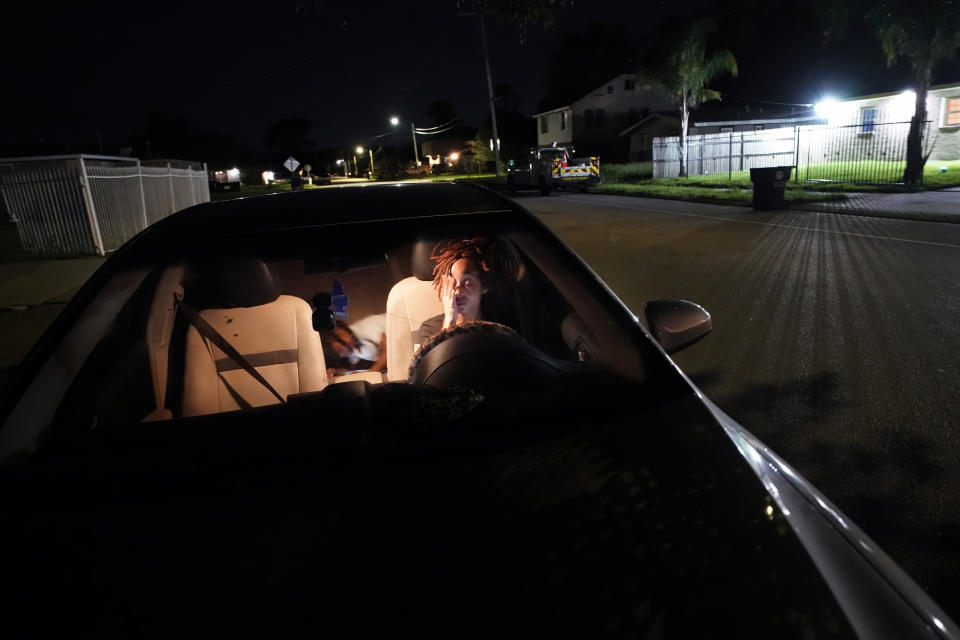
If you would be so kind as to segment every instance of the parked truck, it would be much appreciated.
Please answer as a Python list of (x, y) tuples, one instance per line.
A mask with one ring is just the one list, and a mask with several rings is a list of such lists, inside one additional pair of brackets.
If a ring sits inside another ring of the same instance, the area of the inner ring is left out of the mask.
[(598, 157), (574, 157), (574, 147), (551, 146), (532, 148), (525, 159), (518, 161), (511, 160), (507, 178), (507, 188), (511, 194), (520, 189), (539, 189), (542, 195), (548, 195), (553, 188), (585, 191), (600, 181)]

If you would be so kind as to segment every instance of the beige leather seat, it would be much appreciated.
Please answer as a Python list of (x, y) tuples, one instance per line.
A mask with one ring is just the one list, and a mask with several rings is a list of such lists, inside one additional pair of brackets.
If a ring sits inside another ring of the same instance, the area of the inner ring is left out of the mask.
[[(290, 394), (322, 390), (327, 384), (326, 370), (320, 336), (313, 328), (311, 306), (301, 298), (280, 294), (268, 268), (262, 261), (242, 261), (220, 265), (201, 275), (208, 299), (220, 301), (220, 305), (198, 311), (199, 315), (217, 330), (284, 398)], [(214, 413), (277, 403), (276, 396), (190, 325), (187, 336), (182, 415), (187, 416)]]
[(415, 352), (415, 335), (423, 321), (443, 313), (442, 305), (432, 284), (434, 263), (430, 258), (436, 242), (423, 239), (414, 246), (412, 258), (412, 275), (395, 284), (389, 293), (387, 301), (386, 337), (387, 341), (387, 381), (402, 381), (407, 379), (409, 365)]

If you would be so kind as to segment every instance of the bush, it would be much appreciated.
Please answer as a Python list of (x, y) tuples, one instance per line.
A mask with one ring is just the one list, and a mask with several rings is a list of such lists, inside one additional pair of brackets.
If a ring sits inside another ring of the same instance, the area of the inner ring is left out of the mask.
[(652, 179), (653, 170), (652, 162), (640, 162), (620, 164), (605, 164), (601, 163), (601, 175), (604, 183), (612, 184), (627, 183), (636, 183), (645, 180)]

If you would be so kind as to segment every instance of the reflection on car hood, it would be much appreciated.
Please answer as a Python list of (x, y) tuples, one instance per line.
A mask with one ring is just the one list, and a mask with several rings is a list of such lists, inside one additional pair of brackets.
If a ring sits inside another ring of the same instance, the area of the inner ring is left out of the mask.
[(781, 512), (797, 534), (861, 637), (960, 637), (960, 629), (918, 585), (861, 530), (821, 493), (751, 433), (723, 412), (705, 397), (701, 397), (763, 484)]

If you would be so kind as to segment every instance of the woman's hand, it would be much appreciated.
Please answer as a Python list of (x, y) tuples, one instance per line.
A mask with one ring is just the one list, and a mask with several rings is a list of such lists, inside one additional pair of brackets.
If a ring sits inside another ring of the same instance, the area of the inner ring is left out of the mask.
[(456, 296), (454, 292), (454, 283), (452, 277), (448, 276), (444, 278), (441, 290), (441, 301), (444, 311), (444, 317), (443, 328), (447, 328), (455, 325), (458, 323), (460, 315), (457, 310), (456, 301)]

